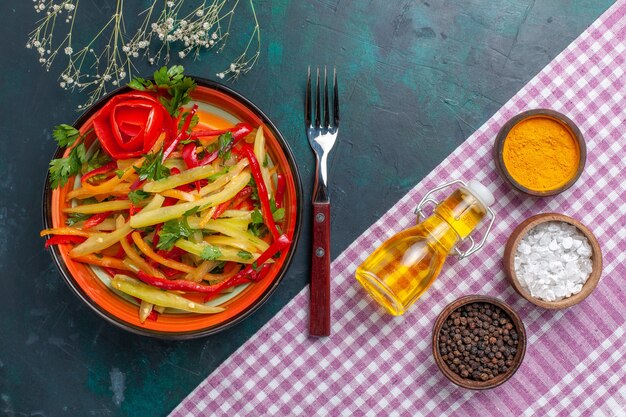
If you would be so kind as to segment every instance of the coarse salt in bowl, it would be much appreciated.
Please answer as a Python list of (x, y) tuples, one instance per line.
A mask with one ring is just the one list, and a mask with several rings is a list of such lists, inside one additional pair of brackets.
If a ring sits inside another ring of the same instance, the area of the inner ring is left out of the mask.
[(534, 216), (521, 223), (513, 232), (506, 245), (504, 263), (508, 278), (518, 293), (531, 302), (544, 308), (555, 309), (565, 308), (578, 303), (588, 296), (598, 283), (602, 267), (602, 257), (599, 244), (589, 229), (573, 218), (561, 214), (547, 213)]

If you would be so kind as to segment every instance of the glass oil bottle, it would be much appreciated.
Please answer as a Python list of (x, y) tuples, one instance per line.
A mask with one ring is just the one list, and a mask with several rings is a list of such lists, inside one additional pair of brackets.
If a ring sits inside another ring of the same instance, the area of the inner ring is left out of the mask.
[[(488, 207), (495, 201), (490, 191), (477, 181), (470, 181), (467, 185), (461, 181), (454, 181), (438, 187), (426, 194), (416, 209), (419, 222), (424, 206), (428, 203), (436, 204), (434, 212), (422, 222), (393, 236), (372, 253), (357, 269), (356, 278), (372, 297), (393, 315), (400, 315), (422, 295), (434, 281), (440, 272), (448, 255), (454, 250), (461, 258), (471, 255), (483, 246), (495, 218), (493, 211)], [(478, 246), (470, 235), (488, 212), (491, 218), (488, 228)], [(440, 204), (429, 198), (432, 193), (456, 184), (461, 185)], [(467, 237), (472, 245), (464, 252), (460, 251), (456, 246)]]

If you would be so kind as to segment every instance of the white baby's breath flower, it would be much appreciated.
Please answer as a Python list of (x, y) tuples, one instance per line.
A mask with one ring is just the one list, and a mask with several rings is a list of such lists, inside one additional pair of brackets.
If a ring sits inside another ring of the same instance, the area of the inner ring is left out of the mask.
[[(123, 0), (114, 0), (117, 6), (105, 27), (101, 27), (94, 39), (84, 43), (76, 42), (83, 39), (73, 34), (74, 27), (81, 27), (76, 20), (78, 0), (33, 0), (32, 4), (37, 13), (43, 14), (25, 44), (26, 48), (36, 51), (39, 62), (48, 72), (56, 58), (64, 60), (67, 66), (61, 73), (58, 82), (59, 87), (72, 91), (93, 88), (86, 105), (91, 105), (108, 90), (109, 85), (120, 85), (134, 75), (127, 69), (133, 69), (141, 58), (153, 65), (167, 64), (173, 52), (182, 60), (192, 55), (196, 58), (202, 49), (213, 47), (225, 40), (232, 27), (221, 26), (225, 19), (229, 20), (239, 3), (226, 0), (205, 0), (189, 13), (182, 15), (184, 0), (147, 1), (148, 8), (143, 21), (138, 26), (137, 33), (131, 33), (124, 27)], [(216, 74), (220, 80), (241, 73), (247, 73), (256, 62), (260, 48), (259, 27), (257, 23), (243, 52), (223, 71)], [(256, 23), (257, 17), (252, 0), (248, 3)], [(120, 36), (108, 37), (106, 33), (116, 33)], [(256, 52), (249, 52), (250, 46), (256, 47)], [(222, 50), (212, 49), (217, 54)], [(84, 64), (85, 72), (80, 73)], [(61, 25), (62, 20), (69, 24)], [(54, 21), (60, 24), (55, 27)]]

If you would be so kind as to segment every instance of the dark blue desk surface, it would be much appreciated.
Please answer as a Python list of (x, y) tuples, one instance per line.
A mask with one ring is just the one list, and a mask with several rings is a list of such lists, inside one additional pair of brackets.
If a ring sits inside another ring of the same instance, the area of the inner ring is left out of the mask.
[[(256, 2), (263, 37), (262, 55), (255, 69), (233, 86), (259, 105), (277, 124), (294, 149), (309, 199), (313, 158), (304, 136), (302, 110), (305, 71), (308, 64), (337, 65), (340, 77), (342, 109), (341, 134), (330, 165), (333, 203), (332, 248), (333, 258), (495, 112), (506, 101), (613, 3), (609, 0), (558, 0), (548, 2), (529, 0), (475, 1), (460, 0), (436, 1), (263, 0)], [(236, 327), (215, 336), (188, 342), (166, 342), (130, 335), (104, 322), (79, 302), (62, 281), (37, 235), (41, 225), (41, 194), (46, 168), (54, 147), (49, 130), (57, 123), (74, 121), (74, 107), (84, 99), (57, 88), (58, 65), (48, 74), (38, 65), (36, 54), (23, 48), (36, 17), (29, 0), (6, 4), (0, 16), (1, 71), (0, 196), (0, 414), (11, 416), (111, 416), (115, 415), (166, 416), (189, 392), (307, 284), (310, 227), (306, 223), (296, 257), (287, 276), (272, 298), (254, 315)], [(204, 55), (197, 62), (184, 62), (189, 73), (210, 78), (227, 64), (226, 56)], [(124, 374), (124, 399), (118, 407), (113, 400), (111, 374)], [(129, 2), (126, 18), (130, 22), (146, 5)], [(235, 35), (229, 52), (236, 53), (246, 34)], [(81, 8), (95, 7), (95, 0), (83, 0)], [(114, 5), (101, 6), (103, 19)]]

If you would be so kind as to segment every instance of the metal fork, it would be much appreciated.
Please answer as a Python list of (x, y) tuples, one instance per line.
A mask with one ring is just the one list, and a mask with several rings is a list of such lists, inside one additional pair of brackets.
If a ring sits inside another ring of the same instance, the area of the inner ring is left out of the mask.
[(330, 120), (327, 74), (326, 66), (324, 69), (324, 95), (323, 99), (324, 119), (321, 118), (320, 73), (319, 66), (317, 70), (316, 97), (314, 122), (312, 122), (311, 75), (311, 69), (309, 65), (306, 89), (305, 114), (305, 126), (309, 143), (316, 157), (316, 170), (312, 201), (313, 211), (313, 250), (311, 266), (310, 299), (310, 320), (309, 335), (314, 336), (330, 336), (330, 201), (327, 186), (327, 157), (334, 145), (338, 134), (339, 112), (338, 90), (336, 69), (333, 70), (333, 120)]

